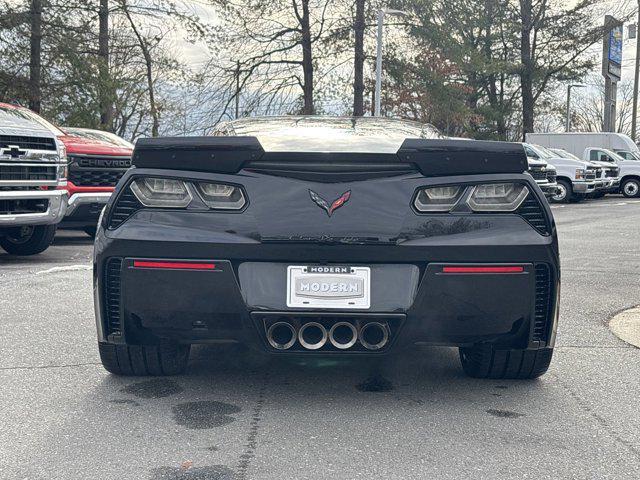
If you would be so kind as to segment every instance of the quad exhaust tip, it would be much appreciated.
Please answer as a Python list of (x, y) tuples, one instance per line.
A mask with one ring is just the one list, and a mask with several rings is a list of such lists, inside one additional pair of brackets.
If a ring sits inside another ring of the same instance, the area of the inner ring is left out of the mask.
[(279, 350), (287, 350), (293, 346), (297, 337), (295, 329), (293, 325), (287, 322), (280, 321), (272, 324), (267, 331), (267, 340), (272, 347)]
[(356, 342), (358, 338), (357, 330), (354, 325), (348, 322), (337, 322), (329, 329), (329, 342), (337, 349), (343, 350), (351, 348)]
[(377, 322), (370, 322), (363, 325), (360, 330), (359, 337), (360, 343), (368, 350), (378, 350), (384, 347), (388, 343), (389, 337), (389, 330), (387, 325)]
[(328, 334), (326, 328), (321, 324), (317, 322), (307, 322), (298, 330), (298, 340), (303, 347), (308, 350), (317, 350), (324, 346), (328, 338)]

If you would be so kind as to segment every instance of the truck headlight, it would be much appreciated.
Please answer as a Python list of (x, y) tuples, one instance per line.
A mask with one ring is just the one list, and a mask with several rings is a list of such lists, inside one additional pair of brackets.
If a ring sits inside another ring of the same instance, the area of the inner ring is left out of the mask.
[(577, 180), (581, 180), (586, 178), (586, 170), (582, 169), (576, 169), (575, 174), (576, 181)]

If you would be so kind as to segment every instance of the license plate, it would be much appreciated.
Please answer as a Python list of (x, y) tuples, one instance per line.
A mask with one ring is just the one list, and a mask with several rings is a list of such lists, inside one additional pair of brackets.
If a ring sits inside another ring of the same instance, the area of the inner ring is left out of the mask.
[(370, 268), (357, 266), (288, 266), (287, 273), (287, 306), (301, 308), (350, 309), (370, 309)]

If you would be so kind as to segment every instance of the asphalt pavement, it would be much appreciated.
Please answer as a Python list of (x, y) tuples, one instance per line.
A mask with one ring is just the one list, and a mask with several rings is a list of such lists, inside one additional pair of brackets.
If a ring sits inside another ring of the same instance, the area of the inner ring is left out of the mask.
[(553, 208), (560, 235), (562, 267), (561, 317), (555, 354), (549, 373), (535, 381), (474, 380), (463, 376), (455, 349), (421, 347), (374, 362), (362, 358), (346, 360), (266, 359), (233, 345), (194, 348), (187, 375), (173, 378), (126, 378), (109, 375), (99, 364), (96, 345), (90, 264), (92, 244), (83, 233), (62, 232), (54, 246), (40, 256), (19, 259), (0, 252), (0, 478), (5, 479), (372, 479), (509, 479), (513, 478), (640, 479), (640, 350), (612, 335), (607, 322), (618, 312), (640, 304), (640, 200), (609, 198)]

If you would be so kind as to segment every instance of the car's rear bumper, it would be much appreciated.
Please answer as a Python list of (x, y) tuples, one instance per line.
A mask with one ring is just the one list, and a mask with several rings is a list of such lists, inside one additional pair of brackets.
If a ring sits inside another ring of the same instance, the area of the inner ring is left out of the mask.
[(0, 213), (0, 227), (9, 227), (31, 225), (47, 225), (56, 224), (60, 222), (64, 216), (67, 208), (67, 192), (62, 190), (28, 190), (24, 191), (0, 191), (0, 201), (5, 201), (9, 203), (33, 201), (40, 201), (44, 202), (41, 207), (35, 208), (30, 212), (28, 207), (23, 209), (24, 213)]
[[(110, 238), (98, 235), (94, 273), (98, 335), (101, 342), (137, 344), (166, 338), (189, 343), (220, 341), (240, 341), (276, 352), (266, 341), (266, 327), (278, 317), (299, 324), (310, 316), (328, 327), (339, 318), (347, 318), (357, 324), (379, 318), (391, 325), (392, 340), (384, 351), (411, 343), (420, 343), (461, 346), (487, 342), (511, 348), (538, 348), (554, 344), (559, 288), (559, 268), (556, 241), (550, 236), (537, 244), (517, 245), (458, 244), (454, 238), (444, 238), (441, 244), (414, 246), (384, 245), (326, 245), (291, 243), (274, 244), (137, 241)], [(286, 270), (288, 265), (318, 264), (365, 265), (371, 267), (371, 308), (364, 310), (309, 310), (288, 308), (285, 300), (287, 285)], [(524, 267), (520, 273), (443, 273), (444, 265), (502, 266), (515, 265)], [(202, 270), (162, 268), (164, 261), (186, 260), (214, 264), (216, 269)], [(135, 267), (134, 259), (157, 262), (160, 268)]]

